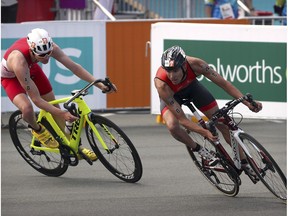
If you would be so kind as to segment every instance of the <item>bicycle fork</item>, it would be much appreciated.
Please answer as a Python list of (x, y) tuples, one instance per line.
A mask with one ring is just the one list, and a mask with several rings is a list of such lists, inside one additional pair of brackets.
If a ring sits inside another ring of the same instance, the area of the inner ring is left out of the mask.
[(104, 149), (105, 149), (108, 154), (111, 154), (114, 150), (119, 148), (119, 144), (113, 135), (108, 129), (105, 125), (101, 124), (100, 125), (113, 142), (114, 142), (115, 146), (112, 148), (110, 150), (99, 133), (97, 129), (93, 123), (93, 119), (94, 117), (93, 113), (90, 113), (89, 116), (86, 117), (86, 121), (89, 125), (91, 128)]
[(231, 130), (229, 131), (230, 135), (231, 144), (233, 156), (233, 161), (236, 168), (240, 170), (241, 168), (240, 150), (239, 147), (239, 140), (236, 138), (239, 138), (238, 135), (241, 131), (240, 128), (239, 130), (233, 131)]
[[(240, 147), (241, 147), (246, 156), (249, 157), (249, 161), (252, 162), (254, 167), (258, 167), (252, 157), (249, 151), (246, 146), (241, 139), (239, 135), (244, 132), (242, 130), (238, 128), (238, 129), (234, 131), (230, 130), (231, 142), (234, 157), (233, 158), (234, 163), (235, 167), (239, 170), (241, 170), (241, 164), (240, 151)], [(248, 173), (246, 173), (253, 183), (255, 184), (257, 183), (259, 179), (256, 179), (255, 176), (252, 176)], [(260, 151), (255, 145), (254, 147), (258, 150), (256, 151), (260, 152)]]

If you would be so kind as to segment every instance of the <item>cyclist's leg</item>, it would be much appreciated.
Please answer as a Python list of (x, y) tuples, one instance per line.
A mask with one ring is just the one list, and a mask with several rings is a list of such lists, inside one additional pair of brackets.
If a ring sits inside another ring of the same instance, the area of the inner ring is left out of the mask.
[(161, 112), (164, 120), (168, 129), (170, 133), (175, 139), (184, 144), (194, 152), (196, 152), (210, 164), (208, 165), (214, 165), (218, 163), (218, 159), (213, 156), (209, 151), (198, 143), (196, 143), (183, 127), (181, 127), (179, 122), (172, 112), (166, 107), (167, 108), (164, 107)]
[[(199, 82), (194, 82), (194, 86), (192, 87), (195, 89), (191, 89), (192, 94), (193, 98), (193, 103), (209, 120), (212, 116), (219, 108), (215, 98), (214, 97), (208, 90), (208, 89)], [(225, 125), (217, 125), (217, 127), (221, 132), (222, 133), (225, 140), (229, 145), (230, 143), (230, 137), (228, 127)]]
[[(193, 94), (193, 102), (198, 109), (209, 119), (210, 119), (215, 112), (219, 109), (218, 105), (214, 97), (201, 83), (197, 82), (195, 82), (193, 87), (195, 91), (191, 91), (196, 93)], [(228, 144), (231, 145), (229, 129), (228, 129), (227, 125), (218, 123), (220, 124), (216, 125), (220, 132), (222, 133), (223, 137)], [(244, 160), (245, 156), (242, 149), (240, 149), (240, 158)]]
[[(223, 137), (227, 143), (231, 146), (231, 142), (229, 130), (228, 126), (224, 124), (218, 123), (216, 126), (218, 130), (222, 133)], [(212, 108), (208, 110), (204, 111), (202, 111), (207, 117), (208, 118), (210, 119), (215, 112), (219, 109), (218, 105), (217, 105)], [(240, 159), (243, 160), (246, 158), (246, 157), (242, 149), (239, 145), (239, 149)]]
[[(42, 98), (47, 101), (49, 102), (50, 101), (55, 100), (55, 95), (52, 89), (51, 83), (50, 82), (41, 68), (38, 64), (35, 64), (30, 70), (30, 75), (32, 80), (33, 80), (37, 87)], [(62, 130), (64, 131), (65, 123), (64, 119), (59, 119), (54, 116), (53, 115), (54, 119), (61, 129)], [(53, 106), (55, 106), (58, 108), (60, 108), (61, 107), (57, 104)]]
[[(222, 134), (223, 136), (223, 137), (228, 144), (231, 145), (230, 136), (228, 126), (224, 124), (218, 123), (216, 126)], [(217, 104), (215, 106), (207, 110), (203, 111), (202, 111), (207, 118), (210, 119), (214, 113), (218, 110), (219, 110), (219, 108)]]
[(193, 149), (195, 149), (197, 145), (188, 134), (180, 125), (178, 120), (177, 119), (170, 110), (166, 107), (164, 107), (161, 112), (162, 114), (163, 119), (165, 122), (166, 126), (170, 133), (175, 139), (184, 144), (185, 144)]
[(33, 128), (37, 130), (41, 128), (39, 126), (36, 122), (36, 119), (34, 114), (34, 110), (31, 102), (27, 96), (25, 91), (22, 87), (17, 78), (16, 77), (14, 78), (3, 78), (1, 79), (1, 83), (6, 93), (9, 98), (18, 109), (22, 112), (22, 116), (25, 121)]
[(44, 100), (49, 101), (54, 100), (55, 98), (50, 81), (49, 81), (44, 72), (38, 64), (36, 64), (32, 66), (30, 70), (30, 76), (33, 81), (37, 87), (38, 90), (41, 96)]
[(14, 105), (22, 112), (22, 116), (25, 122), (26, 121), (33, 129), (38, 130), (40, 129), (40, 127), (37, 123), (36, 120), (36, 116), (35, 116), (33, 107), (31, 102), (28, 98), (26, 94), (22, 93), (16, 95), (13, 100)]
[[(64, 131), (65, 126), (65, 120), (61, 118), (57, 118), (56, 116), (52, 115), (57, 124), (64, 133), (65, 129)], [(44, 99), (44, 100), (49, 101), (55, 100), (55, 95), (53, 91), (50, 92), (46, 94), (40, 96)], [(54, 106), (60, 109), (60, 106), (57, 104), (54, 105)]]

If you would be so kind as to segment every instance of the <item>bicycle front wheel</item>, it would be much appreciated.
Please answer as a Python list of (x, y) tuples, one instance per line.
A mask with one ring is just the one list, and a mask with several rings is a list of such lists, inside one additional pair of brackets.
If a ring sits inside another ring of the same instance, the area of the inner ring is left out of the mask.
[(219, 158), (219, 162), (213, 166), (208, 165), (207, 161), (204, 160), (197, 152), (193, 152), (191, 148), (187, 146), (187, 149), (194, 163), (198, 169), (207, 180), (212, 185), (221, 192), (228, 196), (234, 197), (238, 194), (240, 181), (239, 176), (232, 166), (218, 153), (215, 152), (215, 147), (208, 141), (198, 133), (190, 132), (190, 136), (194, 141), (207, 149), (210, 153)]
[(126, 182), (134, 183), (140, 180), (142, 176), (142, 165), (141, 160), (137, 151), (133, 144), (126, 134), (114, 123), (108, 119), (102, 116), (92, 114), (91, 121), (93, 123), (107, 147), (109, 149), (104, 149), (88, 123), (85, 127), (87, 138), (93, 150), (99, 159), (106, 168), (113, 174), (120, 179)]
[(286, 178), (282, 171), (276, 162), (273, 158), (263, 146), (256, 140), (251, 136), (245, 133), (242, 133), (238, 135), (242, 141), (248, 149), (251, 156), (251, 159), (247, 154), (247, 159), (250, 165), (256, 173), (259, 178), (266, 187), (278, 198), (285, 201), (287, 200), (287, 187)]
[[(17, 150), (24, 160), (32, 167), (39, 172), (45, 175), (50, 176), (57, 177), (62, 175), (68, 170), (68, 165), (64, 161), (59, 153), (47, 152), (36, 150), (30, 147), (32, 138), (31, 130), (28, 126), (28, 124), (24, 121), (22, 117), (22, 113), (18, 110), (13, 113), (10, 117), (9, 122), (9, 130), (11, 138)], [(34, 145), (41, 145), (39, 141), (35, 140)]]

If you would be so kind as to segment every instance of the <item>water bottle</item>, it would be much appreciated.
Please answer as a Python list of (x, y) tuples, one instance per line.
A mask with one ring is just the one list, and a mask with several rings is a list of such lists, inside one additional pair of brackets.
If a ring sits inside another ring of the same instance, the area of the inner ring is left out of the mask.
[(70, 134), (72, 133), (73, 126), (73, 122), (66, 121), (65, 124), (65, 133)]

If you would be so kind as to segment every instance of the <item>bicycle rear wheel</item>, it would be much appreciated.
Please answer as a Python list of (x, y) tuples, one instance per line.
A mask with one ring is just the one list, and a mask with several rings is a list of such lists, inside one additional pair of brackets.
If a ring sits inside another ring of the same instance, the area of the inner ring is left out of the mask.
[(238, 194), (239, 190), (240, 181), (239, 176), (234, 169), (225, 159), (215, 152), (215, 147), (208, 141), (198, 133), (190, 132), (190, 135), (194, 141), (204, 147), (212, 154), (219, 158), (219, 163), (214, 166), (209, 166), (207, 162), (196, 152), (193, 152), (191, 148), (187, 146), (187, 149), (194, 163), (198, 169), (208, 181), (212, 185), (221, 192), (228, 196), (234, 197)]
[[(17, 150), (24, 160), (32, 167), (39, 172), (45, 175), (50, 176), (57, 177), (62, 175), (68, 170), (68, 165), (64, 163), (64, 161), (59, 153), (47, 152), (36, 150), (30, 147), (32, 138), (31, 130), (28, 126), (28, 124), (24, 121), (22, 117), (22, 113), (18, 110), (13, 113), (12, 114), (9, 119), (9, 130), (11, 138)], [(39, 141), (35, 140), (34, 145), (41, 145)]]
[(103, 149), (102, 145), (101, 145), (89, 124), (85, 127), (87, 138), (93, 150), (99, 159), (108, 170), (114, 175), (120, 179), (126, 182), (133, 183), (139, 181), (142, 176), (142, 165), (141, 160), (136, 149), (133, 144), (128, 137), (118, 126), (108, 119), (104, 117), (98, 115), (92, 114), (91, 120), (98, 131), (101, 137), (107, 146), (108, 150)]
[(247, 160), (250, 165), (256, 173), (259, 178), (266, 187), (278, 198), (285, 201), (287, 200), (287, 187), (286, 178), (282, 171), (276, 162), (273, 158), (263, 146), (256, 140), (251, 136), (245, 133), (242, 133), (238, 135), (248, 149), (248, 150), (251, 155), (251, 159), (247, 154)]

